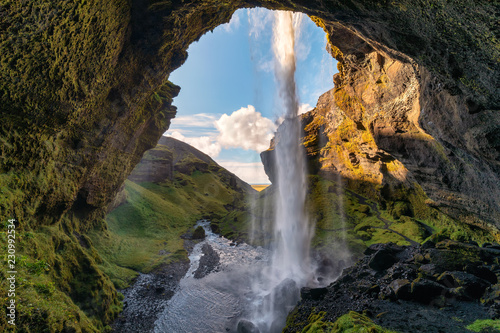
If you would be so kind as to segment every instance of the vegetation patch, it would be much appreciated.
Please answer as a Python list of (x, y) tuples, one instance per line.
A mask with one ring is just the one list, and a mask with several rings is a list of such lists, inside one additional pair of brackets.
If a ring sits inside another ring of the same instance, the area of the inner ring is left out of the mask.
[(350, 312), (342, 316), (335, 321), (335, 323), (325, 322), (322, 320), (326, 313), (324, 312), (319, 312), (318, 314), (312, 313), (309, 317), (309, 323), (302, 331), (302, 333), (331, 333), (335, 332), (356, 333), (391, 333), (392, 331), (385, 329), (380, 326), (375, 324), (371, 319), (363, 315), (353, 311)]
[[(160, 145), (147, 153), (131, 174), (130, 179), (148, 180), (157, 178), (158, 174), (164, 174), (163, 180), (154, 182), (150, 181), (135, 182), (126, 179), (123, 196), (125, 200), (107, 215), (106, 222), (108, 226), (106, 230), (93, 230), (90, 234), (90, 238), (103, 260), (100, 266), (118, 288), (125, 288), (139, 272), (147, 273), (162, 265), (181, 260), (187, 260), (187, 252), (184, 248), (183, 236), (202, 218), (210, 218), (218, 226), (224, 235), (237, 238), (246, 234), (247, 222), (243, 190), (230, 185), (230, 174), (218, 166), (207, 156), (186, 144), (172, 141), (171, 144), (181, 145), (177, 152), (171, 146)], [(203, 238), (200, 232), (195, 230), (191, 238)], [(179, 159), (173, 166), (173, 157)], [(166, 173), (165, 169), (175, 171)]]
[(478, 319), (473, 323), (465, 327), (474, 332), (496, 332), (500, 331), (500, 320), (496, 319), (497, 320), (489, 319)]

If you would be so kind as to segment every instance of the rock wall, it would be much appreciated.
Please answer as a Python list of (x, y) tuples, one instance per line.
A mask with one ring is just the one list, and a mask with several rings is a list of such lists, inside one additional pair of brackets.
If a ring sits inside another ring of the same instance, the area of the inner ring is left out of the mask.
[[(496, 134), (499, 129), (499, 113), (495, 110), (485, 110), (472, 101), (475, 97), (457, 83), (451, 88), (439, 74), (431, 72), (409, 56), (395, 52), (338, 23), (327, 22), (313, 17), (317, 24), (325, 29), (332, 47), (330, 51), (339, 62), (339, 73), (334, 76), (335, 88), (321, 96), (315, 109), (302, 117), (304, 132), (303, 141), (308, 153), (310, 172), (314, 174), (318, 172), (339, 174), (356, 190), (380, 201), (392, 201), (404, 199), (401, 189), (424, 190), (430, 204), (453, 217), (496, 233), (500, 214), (500, 168)], [(272, 156), (273, 142), (269, 151), (262, 153), (262, 159), (272, 180)]]

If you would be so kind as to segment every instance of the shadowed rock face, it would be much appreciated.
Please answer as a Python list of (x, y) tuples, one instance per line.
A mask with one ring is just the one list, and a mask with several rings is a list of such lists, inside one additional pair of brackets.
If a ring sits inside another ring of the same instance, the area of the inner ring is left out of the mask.
[[(303, 116), (304, 141), (308, 154), (311, 173), (321, 172), (339, 174), (349, 181), (363, 182), (370, 185), (360, 188), (353, 185), (354, 189), (380, 201), (405, 200), (400, 188), (413, 189), (421, 187), (436, 206), (453, 217), (495, 232), (500, 215), (500, 172), (498, 151), (492, 146), (485, 150), (487, 138), (499, 129), (499, 113), (493, 110), (476, 113), (470, 111), (465, 96), (448, 91), (435, 75), (406, 56), (393, 57), (382, 48), (370, 45), (345, 28), (318, 20), (318, 24), (324, 27), (333, 43), (338, 41), (339, 49), (334, 48), (331, 53), (341, 61), (340, 73), (334, 76), (336, 87), (320, 97), (314, 110)], [(272, 151), (262, 153), (262, 159), (268, 173), (273, 180)], [(344, 41), (354, 41), (355, 49)], [(280, 139), (280, 128), (276, 140)]]
[[(436, 244), (429, 241), (418, 247), (398, 246), (394, 244), (375, 244), (366, 249), (365, 254), (356, 265), (345, 269), (339, 279), (321, 290), (321, 298), (310, 297), (307, 290), (302, 290), (302, 300), (288, 318), (287, 325), (283, 332), (298, 332), (310, 323), (311, 313), (325, 312), (324, 322), (334, 322), (342, 315), (349, 311), (363, 311), (383, 328), (401, 332), (423, 331), (430, 332), (467, 332), (465, 327), (479, 318), (500, 318), (499, 306), (494, 303), (498, 298), (498, 262), (500, 252), (497, 245), (490, 244), (483, 247), (472, 244), (444, 240)], [(460, 316), (461, 321), (453, 321), (449, 318)]]
[[(168, 75), (186, 60), (188, 46), (206, 32), (227, 21), (237, 8), (259, 6), (300, 11), (310, 15), (328, 32), (333, 54), (340, 62), (340, 74), (335, 77), (336, 88), (330, 97), (323, 97), (314, 113), (303, 117), (311, 140), (310, 153), (324, 158), (317, 168), (339, 172), (347, 177), (381, 185), (383, 190), (371, 194), (395, 197), (400, 184), (419, 186), (445, 210), (478, 224), (499, 222), (499, 175), (500, 152), (499, 133), (500, 79), (498, 39), (498, 8), (489, 1), (458, 0), (451, 3), (442, 0), (389, 2), (368, 0), (348, 1), (185, 1), (103, 0), (90, 3), (37, 1), (21, 5), (7, 4), (0, 6), (0, 48), (1, 154), (2, 187), (0, 209), (3, 220), (14, 217), (21, 221), (21, 230), (38, 230), (40, 226), (58, 224), (70, 236), (73, 230), (84, 233), (93, 228), (105, 228), (101, 218), (122, 184), (147, 149), (153, 148), (177, 111), (171, 103), (179, 88), (168, 81)], [(88, 254), (83, 250), (75, 264), (53, 276), (70, 276), (81, 271)], [(95, 315), (103, 321), (109, 321), (109, 301)], [(95, 286), (110, 285), (106, 276), (95, 273)], [(69, 241), (80, 252), (77, 240), (70, 237)], [(67, 253), (69, 246), (58, 250), (59, 255)]]

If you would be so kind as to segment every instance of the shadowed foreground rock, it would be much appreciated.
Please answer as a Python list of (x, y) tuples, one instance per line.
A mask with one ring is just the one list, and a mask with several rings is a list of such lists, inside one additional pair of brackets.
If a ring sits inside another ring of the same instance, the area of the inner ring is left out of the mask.
[[(468, 332), (465, 327), (478, 319), (500, 319), (500, 297), (498, 291), (500, 287), (500, 250), (496, 246), (480, 247), (475, 244), (462, 243), (449, 240), (444, 240), (435, 244), (430, 241), (419, 247), (399, 246), (392, 244), (374, 244), (365, 251), (365, 256), (355, 266), (345, 269), (340, 278), (329, 286), (321, 298), (303, 297), (299, 304), (289, 317), (284, 332), (298, 332), (309, 324), (311, 313), (318, 313), (324, 311), (323, 322), (334, 322), (341, 316), (350, 311), (362, 312), (376, 323), (387, 329), (403, 332)], [(391, 258), (392, 264), (388, 264), (387, 258)]]

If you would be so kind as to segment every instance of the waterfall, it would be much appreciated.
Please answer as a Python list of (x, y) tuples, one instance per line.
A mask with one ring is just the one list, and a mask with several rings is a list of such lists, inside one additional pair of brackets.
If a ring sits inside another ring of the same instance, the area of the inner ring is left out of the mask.
[(300, 288), (306, 285), (313, 270), (311, 266), (309, 250), (313, 231), (308, 220), (305, 208), (305, 203), (307, 188), (305, 151), (300, 141), (302, 129), (298, 109), (299, 103), (295, 79), (296, 61), (296, 42), (303, 14), (283, 11), (275, 11), (274, 18), (272, 47), (274, 56), (274, 72), (279, 91), (279, 104), (281, 109), (283, 122), (276, 133), (274, 153), (276, 174), (275, 179), (276, 192), (274, 197), (275, 214), (273, 224), (273, 241), (271, 246), (272, 254), (268, 269), (253, 286), (255, 308), (251, 319), (261, 333), (280, 332), (285, 324), (287, 314), (296, 304), (300, 297)]
[(299, 285), (303, 285), (310, 269), (309, 264), (309, 251), (311, 236), (311, 231), (305, 211), (306, 177), (305, 151), (300, 141), (302, 128), (298, 112), (298, 101), (295, 77), (296, 64), (295, 45), (296, 30), (300, 29), (300, 23), (303, 15), (279, 10), (275, 15), (275, 21), (273, 29), (273, 51), (275, 58), (274, 72), (279, 86), (279, 97), (284, 110), (284, 121), (277, 136), (275, 151), (276, 176), (277, 180), (276, 213), (274, 224), (274, 246), (272, 267), (274, 277), (280, 280), (291, 278)]

